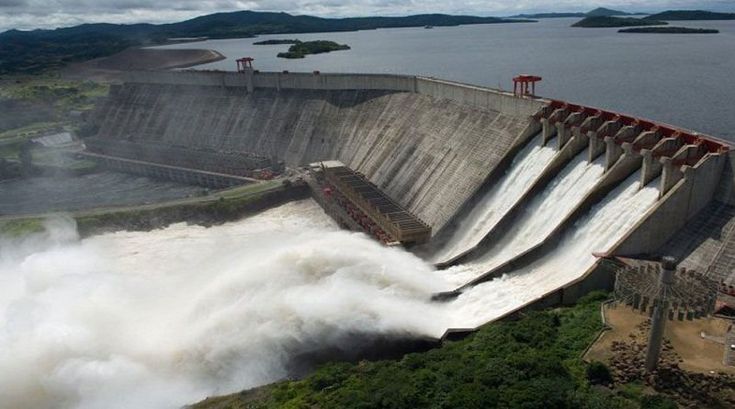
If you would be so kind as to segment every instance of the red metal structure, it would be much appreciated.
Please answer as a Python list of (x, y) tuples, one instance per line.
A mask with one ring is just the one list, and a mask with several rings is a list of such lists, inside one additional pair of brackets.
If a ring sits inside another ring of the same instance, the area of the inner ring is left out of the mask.
[(535, 83), (541, 81), (542, 77), (530, 75), (519, 75), (513, 78), (514, 86), (514, 94), (517, 96), (535, 95)]
[[(670, 137), (678, 139), (684, 144), (691, 145), (699, 145), (703, 147), (706, 152), (726, 152), (730, 150), (730, 145), (726, 142), (717, 139), (711, 136), (703, 135), (666, 124), (649, 120), (638, 118), (608, 110), (574, 104), (559, 100), (551, 100), (545, 113), (541, 112), (533, 116), (538, 120), (542, 117), (548, 117), (553, 112), (558, 109), (565, 109), (571, 112), (580, 112), (584, 113), (588, 116), (598, 116), (604, 121), (618, 121), (624, 126), (634, 126), (638, 128), (639, 132), (647, 131), (656, 132), (662, 137)], [(633, 144), (634, 151), (638, 152), (642, 148), (651, 148), (649, 147), (643, 147)], [(614, 136), (604, 132), (597, 135), (598, 139), (606, 136)], [(616, 139), (614, 143), (621, 144), (626, 141)], [(587, 132), (589, 129), (580, 128), (582, 132)], [(659, 153), (657, 156), (665, 155), (667, 153)]]
[(247, 70), (252, 70), (253, 68), (252, 63), (255, 59), (251, 57), (244, 57), (236, 60), (237, 64), (237, 68), (238, 72), (244, 72)]

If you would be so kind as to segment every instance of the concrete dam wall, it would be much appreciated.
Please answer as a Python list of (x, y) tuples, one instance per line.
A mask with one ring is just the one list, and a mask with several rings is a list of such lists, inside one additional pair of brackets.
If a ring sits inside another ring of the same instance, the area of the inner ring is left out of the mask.
[[(470, 198), (527, 128), (531, 117), (543, 104), (539, 101), (518, 99), (508, 95), (479, 88), (410, 77), (343, 75), (253, 74), (256, 83), (252, 92), (248, 92), (245, 75), (230, 73), (132, 73), (127, 83), (112, 90), (110, 97), (94, 114), (99, 130), (97, 138), (243, 152), (283, 161), (289, 166), (301, 166), (317, 160), (337, 159), (362, 173), (402, 205), (438, 230), (453, 216), (464, 202)], [(413, 92), (417, 88), (423, 89), (427, 94)]]
[[(171, 147), (171, 155), (184, 149), (221, 152), (296, 167), (323, 160), (336, 159), (359, 172), (406, 209), (431, 226), (434, 234), (427, 258), (442, 269), (447, 282), (453, 285), (452, 306), (462, 327), (472, 328), (531, 305), (571, 301), (594, 288), (610, 288), (612, 275), (597, 258), (615, 255), (655, 257), (666, 253), (666, 243), (689, 227), (689, 222), (708, 213), (725, 214), (714, 202), (732, 203), (732, 167), (726, 143), (693, 132), (613, 112), (564, 102), (517, 96), (484, 88), (414, 76), (299, 73), (146, 72), (130, 74), (127, 82), (113, 89), (107, 102), (97, 108), (94, 118), (99, 130), (94, 140), (108, 155), (124, 157), (135, 150), (116, 149), (129, 145)], [(727, 185), (718, 182), (724, 173)]]

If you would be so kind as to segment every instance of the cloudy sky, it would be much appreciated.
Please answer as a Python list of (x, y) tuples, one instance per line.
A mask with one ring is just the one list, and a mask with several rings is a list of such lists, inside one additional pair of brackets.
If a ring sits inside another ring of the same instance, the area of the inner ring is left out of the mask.
[(433, 12), (504, 16), (522, 12), (571, 11), (585, 11), (598, 6), (612, 7), (629, 11), (653, 11), (676, 8), (690, 9), (694, 8), (724, 11), (735, 11), (735, 0), (527, 0), (322, 0), (251, 0), (171, 0), (167, 1), (153, 0), (0, 0), (0, 32), (11, 28), (24, 29), (62, 27), (87, 22), (134, 23), (139, 22), (159, 23), (176, 21), (214, 12), (242, 10), (275, 11), (331, 17), (377, 15), (400, 15)]

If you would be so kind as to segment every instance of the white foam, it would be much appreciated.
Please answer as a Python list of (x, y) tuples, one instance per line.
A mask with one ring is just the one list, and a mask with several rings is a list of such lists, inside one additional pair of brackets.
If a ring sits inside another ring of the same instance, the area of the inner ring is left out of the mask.
[(509, 231), (503, 234), (502, 238), (477, 259), (464, 264), (451, 267), (445, 272), (448, 280), (460, 286), (486, 273), (519, 255), (525, 251), (543, 242), (553, 231), (576, 207), (596, 185), (604, 171), (603, 157), (592, 163), (586, 161), (587, 154), (586, 150), (578, 154), (549, 184), (542, 193), (534, 197)]
[(458, 327), (474, 327), (495, 319), (582, 277), (596, 262), (593, 252), (606, 252), (630, 230), (646, 213), (654, 204), (658, 197), (657, 180), (639, 190), (640, 173), (635, 173), (612, 192), (586, 216), (577, 223), (574, 229), (570, 230), (555, 250), (531, 265), (494, 280), (476, 286), (468, 290), (448, 307), (453, 309), (454, 321)]
[(286, 374), (286, 365), (292, 356), (323, 347), (349, 348), (344, 338), (349, 334), (388, 334), (418, 336), (439, 336), (450, 323), (441, 305), (429, 303), (430, 295), (446, 286), (431, 267), (406, 251), (384, 247), (364, 235), (339, 230), (312, 201), (288, 204), (242, 221), (209, 228), (179, 224), (161, 230), (107, 234), (79, 241), (69, 223), (53, 236), (36, 237), (33, 243), (4, 242), (0, 264), (0, 406), (11, 408), (173, 408), (199, 400), (208, 395), (232, 392), (277, 380)]
[(432, 256), (432, 261), (436, 263), (445, 262), (458, 256), (476, 246), (482, 240), (521, 197), (540, 175), (556, 154), (556, 150), (552, 147), (556, 140), (549, 141), (544, 147), (542, 136), (540, 135), (530, 142), (516, 155), (510, 168), (502, 177), (482, 198), (473, 208), (471, 212), (461, 221), (459, 226), (445, 245)]

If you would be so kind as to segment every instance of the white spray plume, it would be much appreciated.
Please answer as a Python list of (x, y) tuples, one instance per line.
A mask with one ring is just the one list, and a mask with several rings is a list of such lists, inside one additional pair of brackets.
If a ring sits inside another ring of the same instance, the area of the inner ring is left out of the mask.
[(339, 231), (312, 201), (303, 201), (285, 205), (242, 221), (209, 228), (179, 224), (150, 232), (119, 232), (79, 240), (72, 221), (59, 219), (47, 223), (45, 232), (27, 240), (0, 240), (0, 408), (176, 408), (214, 394), (226, 393), (274, 381), (288, 374), (286, 366), (294, 355), (325, 346), (341, 348), (347, 334), (438, 336), (449, 325), (447, 313), (428, 301), (431, 294), (447, 287), (432, 268), (405, 251), (383, 247), (363, 235)]

